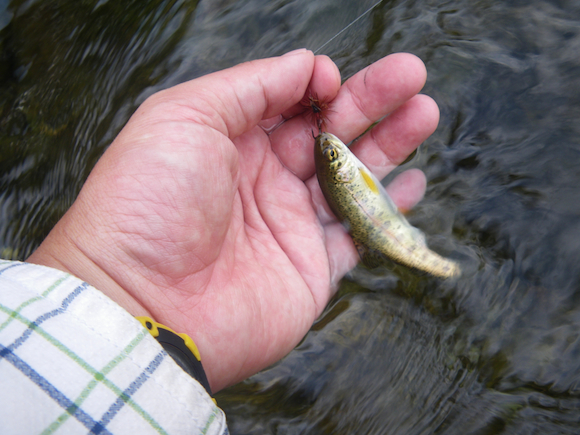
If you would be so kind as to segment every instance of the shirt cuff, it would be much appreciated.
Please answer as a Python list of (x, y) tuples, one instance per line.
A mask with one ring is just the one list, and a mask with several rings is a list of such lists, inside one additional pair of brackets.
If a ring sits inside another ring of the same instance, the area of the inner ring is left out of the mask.
[(102, 293), (74, 276), (51, 268), (25, 263), (0, 260), (0, 392), (0, 420), (6, 433), (81, 432), (160, 434), (201, 432), (209, 434), (228, 434), (225, 415), (214, 403), (203, 387), (179, 367), (142, 325), (126, 311)]

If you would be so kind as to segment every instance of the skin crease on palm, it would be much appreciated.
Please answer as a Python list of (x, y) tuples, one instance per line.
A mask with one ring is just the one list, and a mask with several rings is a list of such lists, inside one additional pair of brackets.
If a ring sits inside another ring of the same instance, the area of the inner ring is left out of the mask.
[[(349, 236), (332, 215), (316, 181), (313, 155), (312, 120), (305, 116), (300, 100), (311, 92), (331, 105), (326, 129), (347, 143), (362, 134), (374, 121), (382, 120), (352, 146), (353, 151), (381, 179), (435, 130), (439, 115), (435, 102), (427, 96), (418, 94), (427, 78), (424, 64), (412, 54), (395, 54), (379, 60), (341, 84), (339, 71), (330, 58), (301, 49), (281, 57), (252, 61), (175, 86), (151, 96), (137, 110), (92, 171), (74, 204), (28, 261), (64, 270), (90, 283), (134, 315), (147, 315), (179, 332), (189, 334), (198, 346), (213, 392), (248, 377), (283, 357), (302, 339), (334, 293), (339, 279), (359, 261)], [(400, 209), (410, 209), (425, 193), (425, 177), (421, 171), (411, 170), (397, 177), (387, 189)]]

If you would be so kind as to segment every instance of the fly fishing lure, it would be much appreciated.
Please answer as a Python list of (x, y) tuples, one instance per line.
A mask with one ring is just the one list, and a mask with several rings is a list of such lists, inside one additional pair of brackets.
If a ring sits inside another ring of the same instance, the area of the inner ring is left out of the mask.
[(318, 134), (325, 130), (327, 126), (329, 112), (332, 112), (327, 101), (319, 99), (316, 94), (308, 94), (302, 99), (301, 104), (305, 109), (306, 118), (311, 122), (315, 124), (318, 129)]

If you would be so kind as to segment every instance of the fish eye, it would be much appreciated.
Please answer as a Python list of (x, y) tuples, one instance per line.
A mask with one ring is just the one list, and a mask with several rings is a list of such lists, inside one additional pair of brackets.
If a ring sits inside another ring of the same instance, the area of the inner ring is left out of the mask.
[(338, 158), (338, 153), (336, 149), (334, 148), (328, 148), (324, 150), (324, 154), (327, 159), (332, 162)]

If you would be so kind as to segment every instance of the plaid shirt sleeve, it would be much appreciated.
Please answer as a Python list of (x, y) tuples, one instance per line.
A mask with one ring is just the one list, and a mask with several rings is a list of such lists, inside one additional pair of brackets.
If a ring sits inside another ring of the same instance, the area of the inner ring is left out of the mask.
[(213, 402), (202, 386), (179, 367), (142, 325), (127, 312), (99, 291), (71, 275), (49, 268), (25, 263), (0, 260), (0, 434), (98, 433), (107, 434), (228, 434), (225, 415)]

